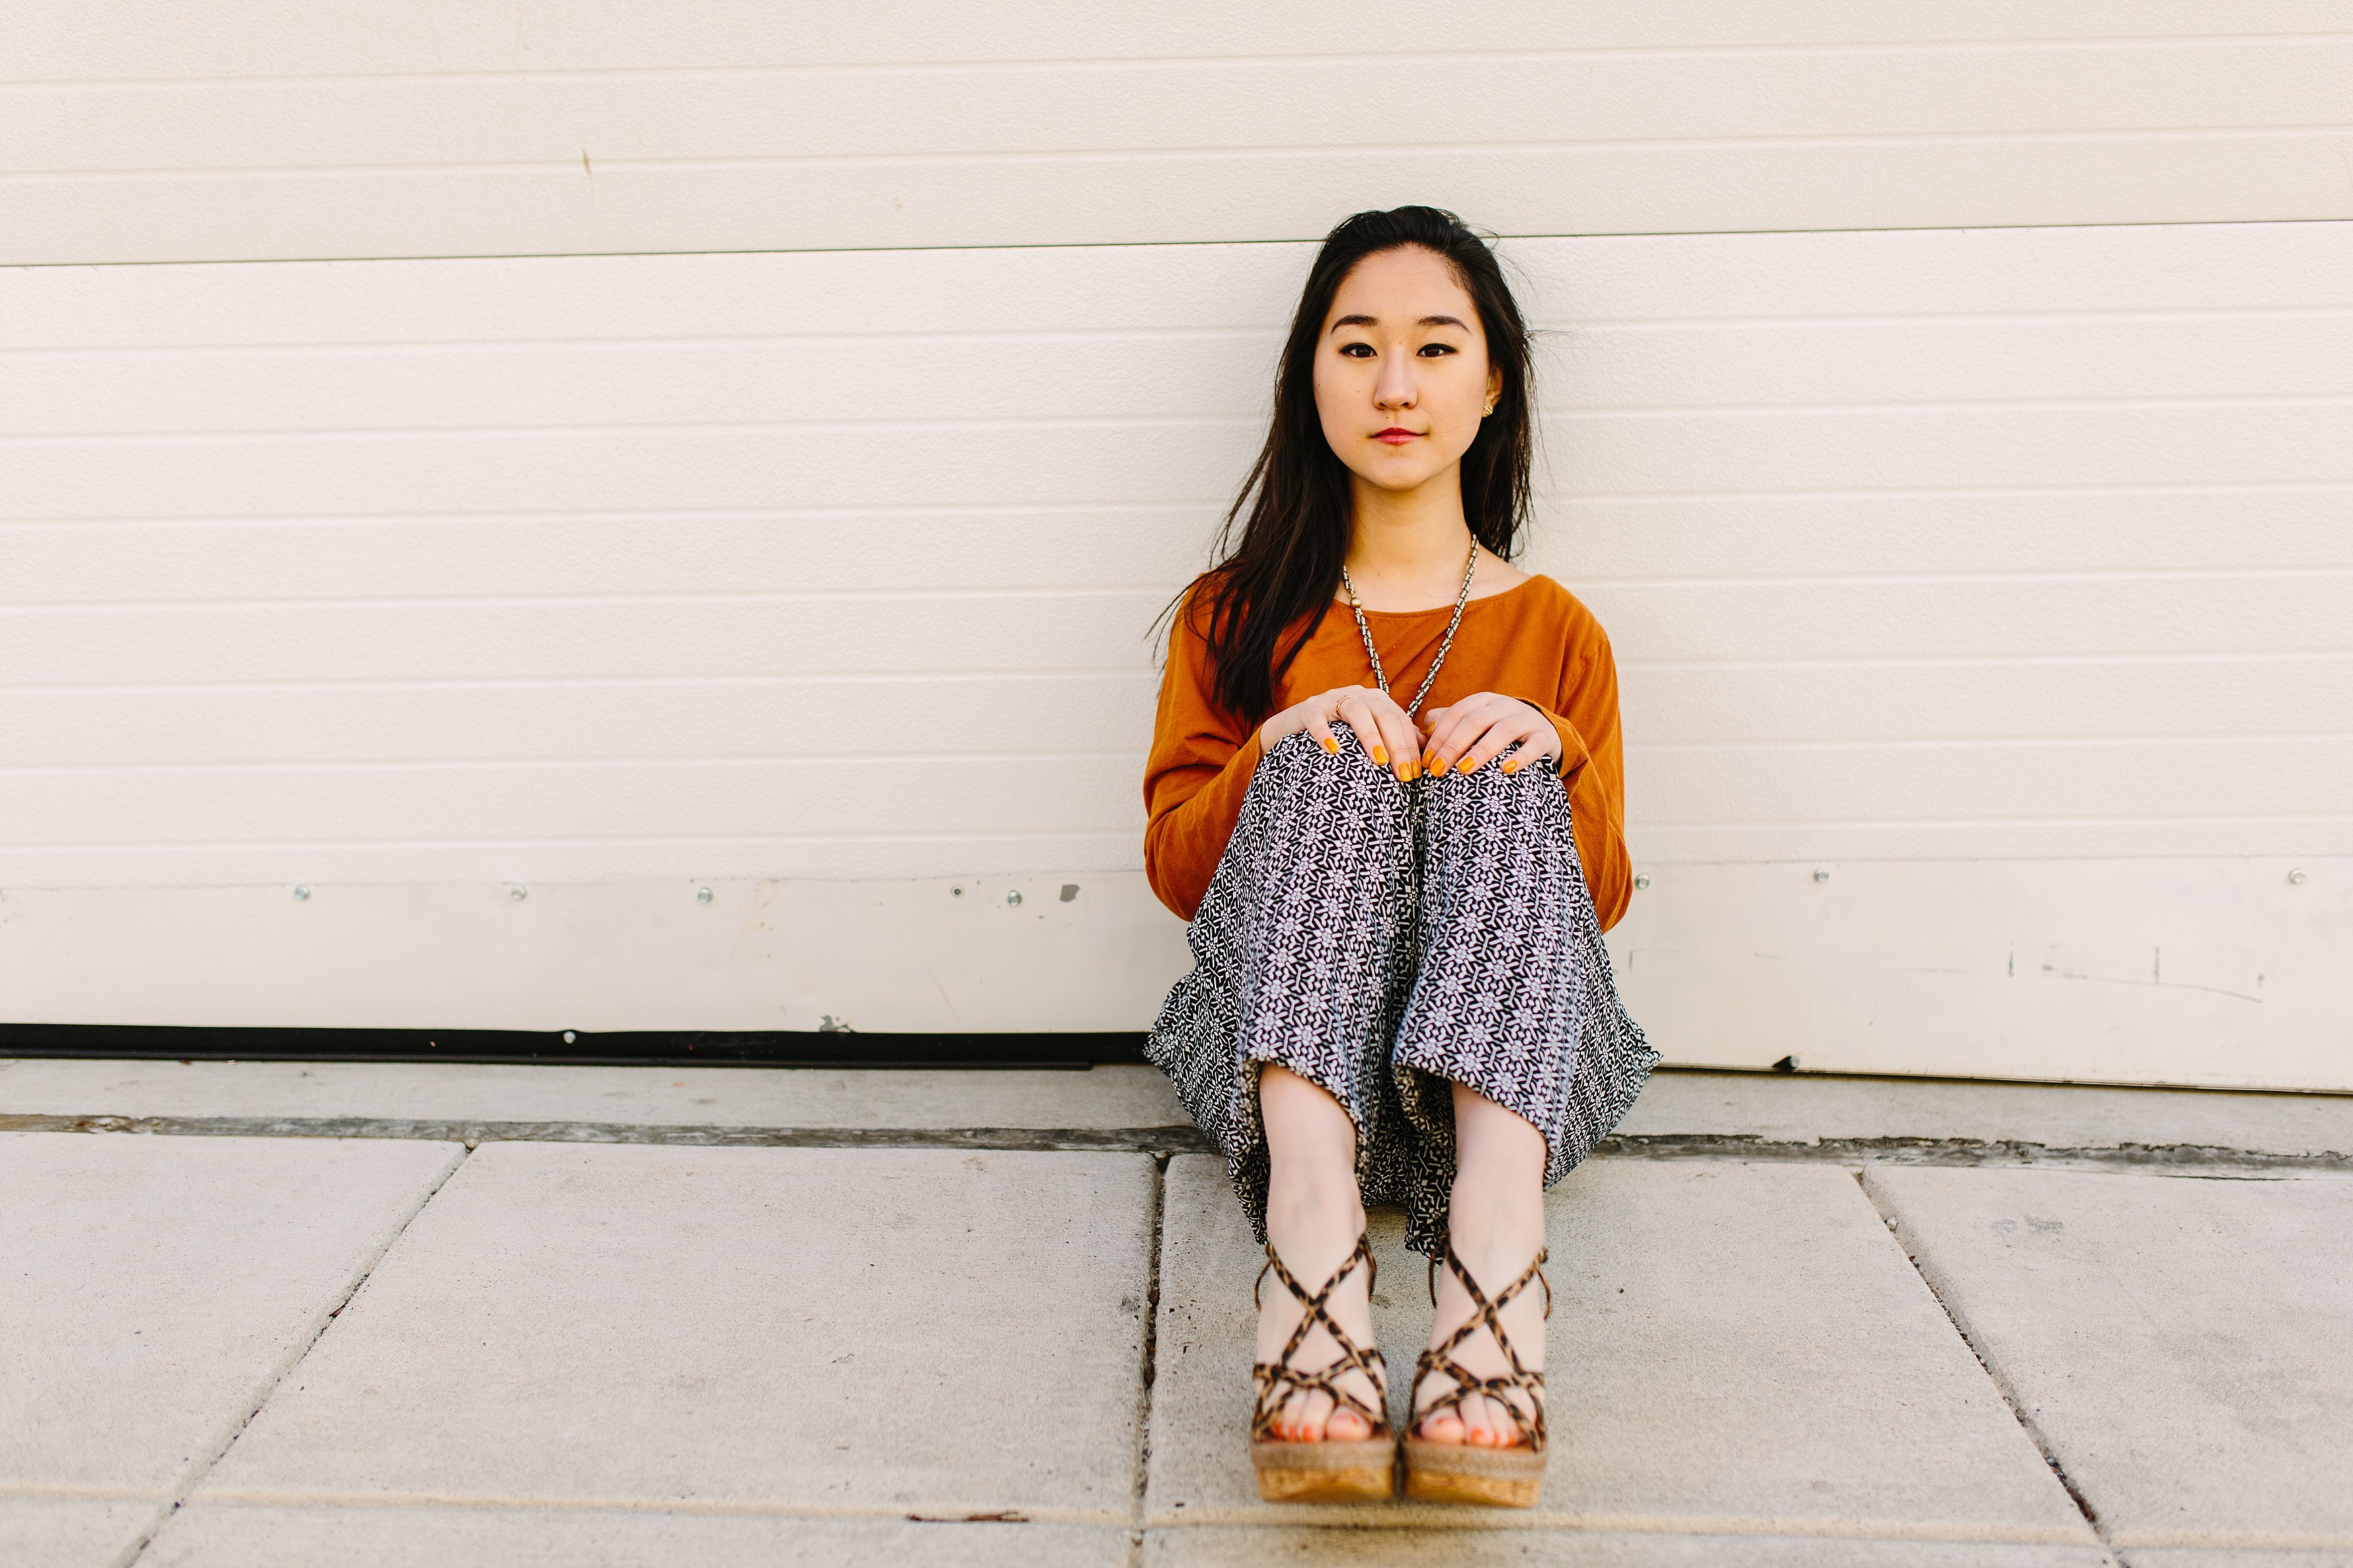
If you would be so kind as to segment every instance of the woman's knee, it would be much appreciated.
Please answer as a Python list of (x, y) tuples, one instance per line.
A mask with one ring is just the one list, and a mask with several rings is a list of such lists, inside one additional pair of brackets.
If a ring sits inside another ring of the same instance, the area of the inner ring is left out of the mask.
[(1271, 797), (1277, 810), (1322, 813), (1343, 802), (1373, 811), (1402, 815), (1406, 801), (1405, 787), (1388, 769), (1373, 762), (1345, 721), (1335, 721), (1331, 726), (1337, 748), (1327, 752), (1317, 739), (1303, 730), (1283, 738), (1264, 754), (1250, 787)]
[(1568, 833), (1571, 826), (1567, 792), (1547, 761), (1540, 759), (1507, 773), (1498, 761), (1491, 761), (1469, 773), (1457, 773), (1431, 780), (1427, 799), (1430, 829), (1436, 839), (1454, 841), (1459, 847), (1507, 858), (1514, 843), (1531, 838), (1554, 838)]
[(1318, 737), (1303, 729), (1284, 737), (1267, 751), (1261, 765), (1261, 770), (1275, 763), (1289, 770), (1304, 773), (1326, 773), (1339, 771), (1351, 761), (1366, 772), (1380, 772), (1345, 720), (1334, 719), (1329, 725), (1335, 744), (1328, 751)]
[(1513, 755), (1493, 759), (1467, 773), (1453, 770), (1433, 781), (1440, 790), (1465, 798), (1516, 799), (1538, 795), (1546, 788), (1561, 789), (1560, 778), (1551, 758), (1531, 758), (1507, 769), (1505, 763), (1517, 762)]

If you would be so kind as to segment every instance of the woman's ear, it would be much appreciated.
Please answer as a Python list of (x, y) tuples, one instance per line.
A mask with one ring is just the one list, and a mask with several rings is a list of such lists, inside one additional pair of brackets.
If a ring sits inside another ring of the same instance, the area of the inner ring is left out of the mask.
[(1504, 385), (1504, 378), (1500, 368), (1491, 365), (1487, 374), (1485, 405), (1488, 410), (1492, 411), (1501, 396)]

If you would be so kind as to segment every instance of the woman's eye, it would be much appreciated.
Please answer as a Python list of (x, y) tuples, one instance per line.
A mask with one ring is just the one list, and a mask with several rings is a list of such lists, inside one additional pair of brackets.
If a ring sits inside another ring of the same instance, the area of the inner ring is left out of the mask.
[(1432, 342), (1422, 345), (1419, 352), (1424, 357), (1436, 357), (1458, 352), (1452, 345), (1440, 342)]
[(1338, 352), (1346, 357), (1367, 358), (1374, 357), (1374, 349), (1368, 344), (1360, 342), (1343, 344)]

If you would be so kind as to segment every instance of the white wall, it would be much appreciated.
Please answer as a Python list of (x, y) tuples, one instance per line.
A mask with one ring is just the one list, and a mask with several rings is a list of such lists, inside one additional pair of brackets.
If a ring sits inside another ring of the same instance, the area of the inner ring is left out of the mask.
[[(1192, 569), (1256, 437), (1279, 327), (1311, 247), (1108, 242), (1299, 238), (1355, 205), (1435, 196), (1501, 229), (1546, 337), (1548, 470), (1532, 556), (1600, 613), (1622, 662), (1633, 852), (1655, 879), (1616, 939), (1630, 992), (1677, 1059), (2170, 1081), (2353, 1083), (2353, 34), (2309, 5), (1497, 8), (1409, 58), (1306, 10), (1128, 21), (1097, 13), (839, 16), (799, 6), (566, 12), (418, 6), (280, 17), (267, 5), (88, 33), (73, 11), (29, 6), (1, 104), (0, 260), (119, 263), (252, 257), (247, 263), (0, 268), (0, 1018), (68, 1020), (618, 1026), (1141, 1027), (1182, 956), (1176, 925), (1139, 897), (1140, 767), (1155, 674), (1146, 623)], [(1480, 105), (1403, 157), (1390, 103)], [(1019, 886), (1029, 911), (976, 948), (966, 913)], [(1944, 968), (1974, 977), (1934, 995), (1886, 979)]]
[[(1190, 573), (1258, 432), (1275, 336), (1306, 247), (1150, 247), (28, 269), (8, 272), (0, 500), (2, 820), (0, 884), (925, 876), (979, 870), (1134, 868), (1155, 657), (1147, 623)], [(1584, 594), (1616, 636), (1624, 667), (1633, 847), (1646, 860), (2353, 854), (2348, 497), (2353, 493), (2353, 224), (1516, 241), (1509, 247), (1548, 340), (1548, 477), (1533, 559)]]
[(926, 1), (860, 7), (728, 0), (355, 3), (13, 0), (0, 118), (1, 263), (1309, 239), (1349, 210), (1432, 194), (1504, 234), (1556, 234), (2306, 219), (2353, 217), (2345, 159), (2353, 110), (2353, 37), (2342, 0), (1690, 0), (1555, 5), (1458, 0), (1443, 8), (1222, 0), (1178, 7)]

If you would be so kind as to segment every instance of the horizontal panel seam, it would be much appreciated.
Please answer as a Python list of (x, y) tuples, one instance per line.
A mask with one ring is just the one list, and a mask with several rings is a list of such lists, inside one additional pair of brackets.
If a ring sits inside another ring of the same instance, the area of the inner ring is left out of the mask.
[[(2267, 479), (2048, 482), (2009, 485), (1800, 487), (1633, 491), (1537, 489), (1531, 498), (1536, 504), (1669, 504), (1690, 501), (1875, 498), (1947, 500), (2030, 495), (2075, 496), (2335, 494), (2353, 489), (2353, 479)], [(623, 508), (607, 511), (551, 509), (543, 511), (337, 512), (323, 510), (290, 513), (32, 515), (0, 519), (0, 529), (70, 527), (84, 524), (230, 524), (480, 518), (686, 515)], [(852, 507), (817, 505), (797, 512), (786, 508), (714, 509), (707, 515), (749, 517), (767, 515), (854, 515)], [(1098, 502), (1079, 501), (1040, 503), (1041, 513), (1099, 510)], [(1230, 495), (1161, 503), (1175, 508), (1226, 507)], [(925, 515), (956, 515), (964, 507), (943, 506), (912, 509)], [(1027, 510), (1016, 503), (997, 510), (1007, 514)]]
[(693, 768), (701, 770), (849, 767), (945, 766), (1107, 763), (1138, 767), (1144, 758), (1141, 748), (1098, 751), (1039, 749), (1013, 751), (868, 752), (616, 754), (565, 756), (510, 755), (291, 759), (284, 758), (216, 761), (46, 763), (0, 762), (0, 776), (82, 777), (98, 774), (189, 773), (219, 775), (326, 773), (457, 773), (494, 769), (522, 772)]
[[(748, 420), (643, 420), (406, 426), (225, 426), (0, 434), (0, 447), (27, 447), (287, 440), (292, 441), (450, 437), (474, 440), (554, 434), (702, 433), (754, 431), (1145, 429), (1261, 425), (1263, 415), (1249, 413), (1110, 416), (897, 416), (864, 418), (777, 417)], [(1579, 405), (1539, 414), (1540, 426), (1624, 419), (1661, 420), (1735, 416), (1782, 417), (1840, 414), (1872, 415), (1938, 412), (2177, 409), (2332, 407), (2353, 404), (2353, 393), (2297, 392), (2081, 396), (1905, 399), (1898, 397), (1803, 402)]]
[[(151, 343), (0, 345), (0, 359), (196, 356), (243, 353), (274, 357), (331, 353), (393, 353), (592, 348), (629, 349), (658, 346), (760, 346), (953, 342), (1034, 343), (1156, 342), (1242, 339), (1278, 343), (1285, 331), (1279, 322), (1256, 325), (1163, 329), (948, 329), (824, 333), (731, 332), (493, 338), (405, 338), (290, 341), (251, 340)], [(2152, 321), (2307, 321), (2353, 318), (2353, 305), (2268, 307), (2155, 307), (2134, 310), (2069, 308), (1968, 311), (1871, 311), (1681, 317), (1593, 317), (1533, 321), (1530, 329), (1538, 338), (1694, 330), (1904, 325), (1980, 325), (2024, 322), (2143, 323)], [(514, 258), (571, 261), (628, 258), (603, 255)], [(854, 252), (776, 254), (859, 254)]]
[(1377, 51), (1293, 54), (1085, 56), (977, 60), (839, 61), (760, 65), (496, 68), (475, 71), (354, 72), (235, 76), (22, 79), (0, 81), (0, 89), (76, 89), (90, 87), (148, 88), (208, 85), (357, 84), (393, 80), (403, 84), (732, 78), (763, 79), (776, 75), (1025, 74), (1053, 70), (1117, 72), (1145, 68), (1317, 66), (1370, 63), (1555, 63), (1586, 59), (1841, 57), (1857, 54), (1941, 54), (2149, 50), (2343, 41), (2353, 34), (2325, 31), (2217, 33), (2032, 35), (2012, 37), (1931, 39), (1852, 39), (1804, 44), (1787, 43), (1604, 46), (1520, 51)]
[(1070, 587), (1043, 584), (994, 588), (781, 591), (737, 593), (670, 592), (534, 595), (335, 596), (209, 600), (78, 601), (14, 604), (0, 602), (0, 614), (51, 615), (130, 610), (210, 611), (254, 609), (348, 609), (476, 607), (534, 607), (554, 605), (605, 607), (640, 605), (940, 604), (1050, 600), (1127, 599), (1173, 596), (1184, 584), (1162, 584)]
[[(79, 780), (108, 777), (183, 775), (237, 777), (325, 773), (393, 776), (434, 773), (613, 772), (695, 769), (708, 772), (915, 766), (924, 768), (1107, 763), (1141, 772), (1142, 749), (1110, 752), (787, 753), (589, 755), (376, 756), (306, 758), (264, 757), (168, 761), (0, 762), (0, 778)], [(2283, 733), (2186, 731), (2177, 734), (1953, 735), (1874, 739), (1750, 740), (1627, 742), (1628, 763), (1663, 754), (1838, 755), (2062, 751), (2070, 752), (2224, 750), (2256, 744), (2342, 746), (2353, 742), (2353, 731)]]
[(280, 692), (369, 690), (437, 692), (461, 690), (622, 689), (709, 686), (714, 688), (1023, 683), (1034, 685), (1069, 681), (1158, 682), (1160, 671), (1156, 666), (1148, 668), (1081, 668), (749, 674), (702, 673), (633, 675), (588, 674), (566, 677), (316, 678), (251, 680), (26, 682), (0, 681), (0, 698), (26, 693), (62, 696), (99, 693), (184, 693), (194, 690), (234, 692)]
[[(663, 605), (681, 605), (920, 604), (1173, 597), (1186, 584), (1172, 584), (1067, 586), (1043, 584), (968, 588), (728, 591), (577, 592), (536, 594), (390, 594), (229, 598), (103, 598), (0, 601), (0, 615), (298, 609), (351, 609)], [(1978, 571), (1740, 574), (1680, 577), (1617, 577), (1578, 574), (1572, 579), (1577, 591), (1763, 589), (2064, 584), (2186, 584), (2329, 582), (2353, 576), (2353, 563), (2317, 563), (2285, 565), (2209, 566), (2130, 570), (2069, 568)]]
[[(387, 512), (311, 510), (290, 512), (49, 515), (0, 518), (0, 531), (112, 527), (224, 527), (599, 520), (679, 521), (702, 519), (759, 520), (779, 517), (964, 517), (1082, 516), (1108, 512), (1223, 511), (1231, 496), (1150, 502), (1080, 500), (1029, 503), (951, 503), (865, 507), (839, 503), (696, 509), (621, 508), (494, 509), (424, 511), (409, 509)], [(2257, 480), (2050, 483), (2009, 485), (1692, 489), (1641, 491), (1536, 489), (1533, 501), (1571, 508), (1596, 505), (1655, 505), (1757, 500), (1855, 499), (1947, 500), (2038, 495), (2083, 496), (2337, 494), (2353, 489), (2353, 480)]]
[(154, 839), (0, 842), (0, 852), (54, 855), (100, 850), (183, 850), (205, 852), (262, 849), (361, 849), (590, 848), (632, 847), (751, 846), (785, 847), (826, 845), (869, 847), (900, 844), (1012, 844), (1113, 839), (1141, 847), (1141, 822), (1134, 828), (1094, 828), (1077, 830), (913, 830), (899, 832), (780, 835), (628, 835), (546, 837), (511, 837), (415, 838), (245, 839)]
[[(1322, 237), (1304, 234), (1209, 238), (974, 242), (860, 247), (839, 245), (702, 247), (654, 249), (518, 250), (385, 254), (359, 252), (251, 256), (88, 258), (0, 261), (0, 275), (45, 269), (79, 273), (101, 268), (232, 268), (415, 261), (489, 261), (666, 256), (867, 255), (1087, 250), (1290, 248), (1310, 253)], [(2147, 229), (2316, 228), (2353, 223), (2353, 214), (2324, 216), (2092, 219), (2074, 223), (1993, 219), (1969, 224), (1890, 223), (1786, 227), (1757, 226), (1722, 229), (1684, 227), (1669, 229), (1498, 231), (1502, 240), (1632, 240), (1874, 234), (2099, 233)]]
[[(1556, 153), (1584, 153), (2007, 146), (2316, 140), (2353, 132), (2353, 121), (2280, 126), (2227, 124), (2147, 128), (2057, 127), (2013, 131), (1822, 133), (1672, 138), (1574, 139), (1388, 144), (1358, 142), (1202, 146), (668, 157), (606, 157), (601, 172), (608, 178), (616, 173), (840, 168), (949, 169), (1284, 160), (1420, 159)], [(573, 154), (521, 160), (368, 164), (246, 165), (90, 169), (0, 170), (0, 186), (109, 184), (175, 181), (206, 184), (312, 179), (379, 180), (423, 177), (448, 180), (531, 175), (592, 181), (596, 176)]]

